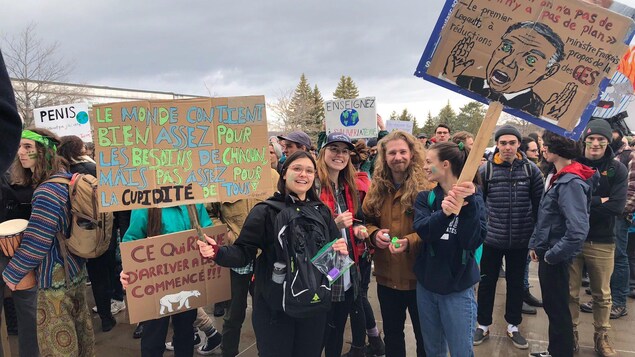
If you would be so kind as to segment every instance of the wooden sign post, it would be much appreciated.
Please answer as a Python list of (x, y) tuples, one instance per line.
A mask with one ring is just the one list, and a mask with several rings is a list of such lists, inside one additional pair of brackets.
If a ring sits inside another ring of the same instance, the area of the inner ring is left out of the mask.
[(503, 109), (503, 105), (498, 102), (491, 102), (484, 119), (482, 122), (471, 149), (464, 167), (458, 181), (460, 183), (472, 180), (478, 169), (481, 161), (482, 156), (493, 133), (497, 122)]

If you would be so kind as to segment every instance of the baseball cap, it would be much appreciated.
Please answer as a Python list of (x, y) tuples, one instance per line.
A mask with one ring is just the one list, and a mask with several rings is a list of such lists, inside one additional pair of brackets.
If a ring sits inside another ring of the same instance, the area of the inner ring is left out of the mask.
[(289, 141), (305, 146), (308, 151), (311, 147), (311, 140), (309, 136), (305, 133), (302, 131), (294, 131), (284, 136), (278, 136), (279, 141), (280, 140), (285, 140)]
[(346, 144), (349, 150), (354, 150), (355, 148), (350, 139), (348, 136), (342, 133), (338, 132), (331, 132), (327, 137), (326, 144), (325, 142), (324, 147), (328, 145), (333, 143), (340, 142)]

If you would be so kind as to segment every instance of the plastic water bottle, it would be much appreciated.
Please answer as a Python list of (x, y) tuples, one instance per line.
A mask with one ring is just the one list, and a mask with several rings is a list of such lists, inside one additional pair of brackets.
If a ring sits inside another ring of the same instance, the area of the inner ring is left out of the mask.
[(285, 263), (283, 262), (275, 262), (273, 268), (272, 277), (272, 281), (277, 284), (281, 284), (284, 282), (286, 274), (286, 270), (287, 268)]

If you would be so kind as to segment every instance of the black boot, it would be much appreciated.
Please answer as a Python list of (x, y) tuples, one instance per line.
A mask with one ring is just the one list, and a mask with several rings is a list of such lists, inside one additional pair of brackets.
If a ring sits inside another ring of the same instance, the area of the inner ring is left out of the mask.
[(344, 357), (365, 357), (366, 355), (364, 349), (364, 347), (361, 347), (351, 346), (350, 351), (345, 354), (341, 356)]
[(116, 319), (110, 314), (108, 315), (101, 316), (102, 333), (103, 332), (107, 332), (111, 330), (117, 323)]
[(142, 323), (138, 323), (133, 333), (133, 338), (135, 339), (139, 339), (142, 337), (143, 331), (143, 325)]
[(535, 307), (543, 307), (543, 302), (532, 295), (529, 289), (527, 289), (524, 294), (523, 301), (529, 305)]
[(368, 336), (369, 344), (367, 347), (366, 351), (366, 355), (370, 357), (371, 356), (380, 357), (385, 356), (385, 345), (380, 335), (378, 336)]

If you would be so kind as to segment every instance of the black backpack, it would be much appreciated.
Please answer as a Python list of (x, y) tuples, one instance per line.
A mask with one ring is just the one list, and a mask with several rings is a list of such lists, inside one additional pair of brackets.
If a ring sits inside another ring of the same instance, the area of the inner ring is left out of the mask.
[(310, 202), (303, 205), (288, 206), (283, 202), (267, 200), (258, 204), (265, 204), (273, 208), (278, 212), (275, 218), (274, 229), (277, 238), (275, 243), (276, 261), (285, 263), (287, 268), (283, 284), (277, 284), (270, 280), (263, 296), (274, 309), (281, 309), (290, 316), (296, 318), (302, 318), (311, 317), (329, 311), (331, 306), (331, 288), (327, 277), (312, 264), (311, 260), (323, 246), (330, 242), (328, 226), (320, 211), (321, 202)]

